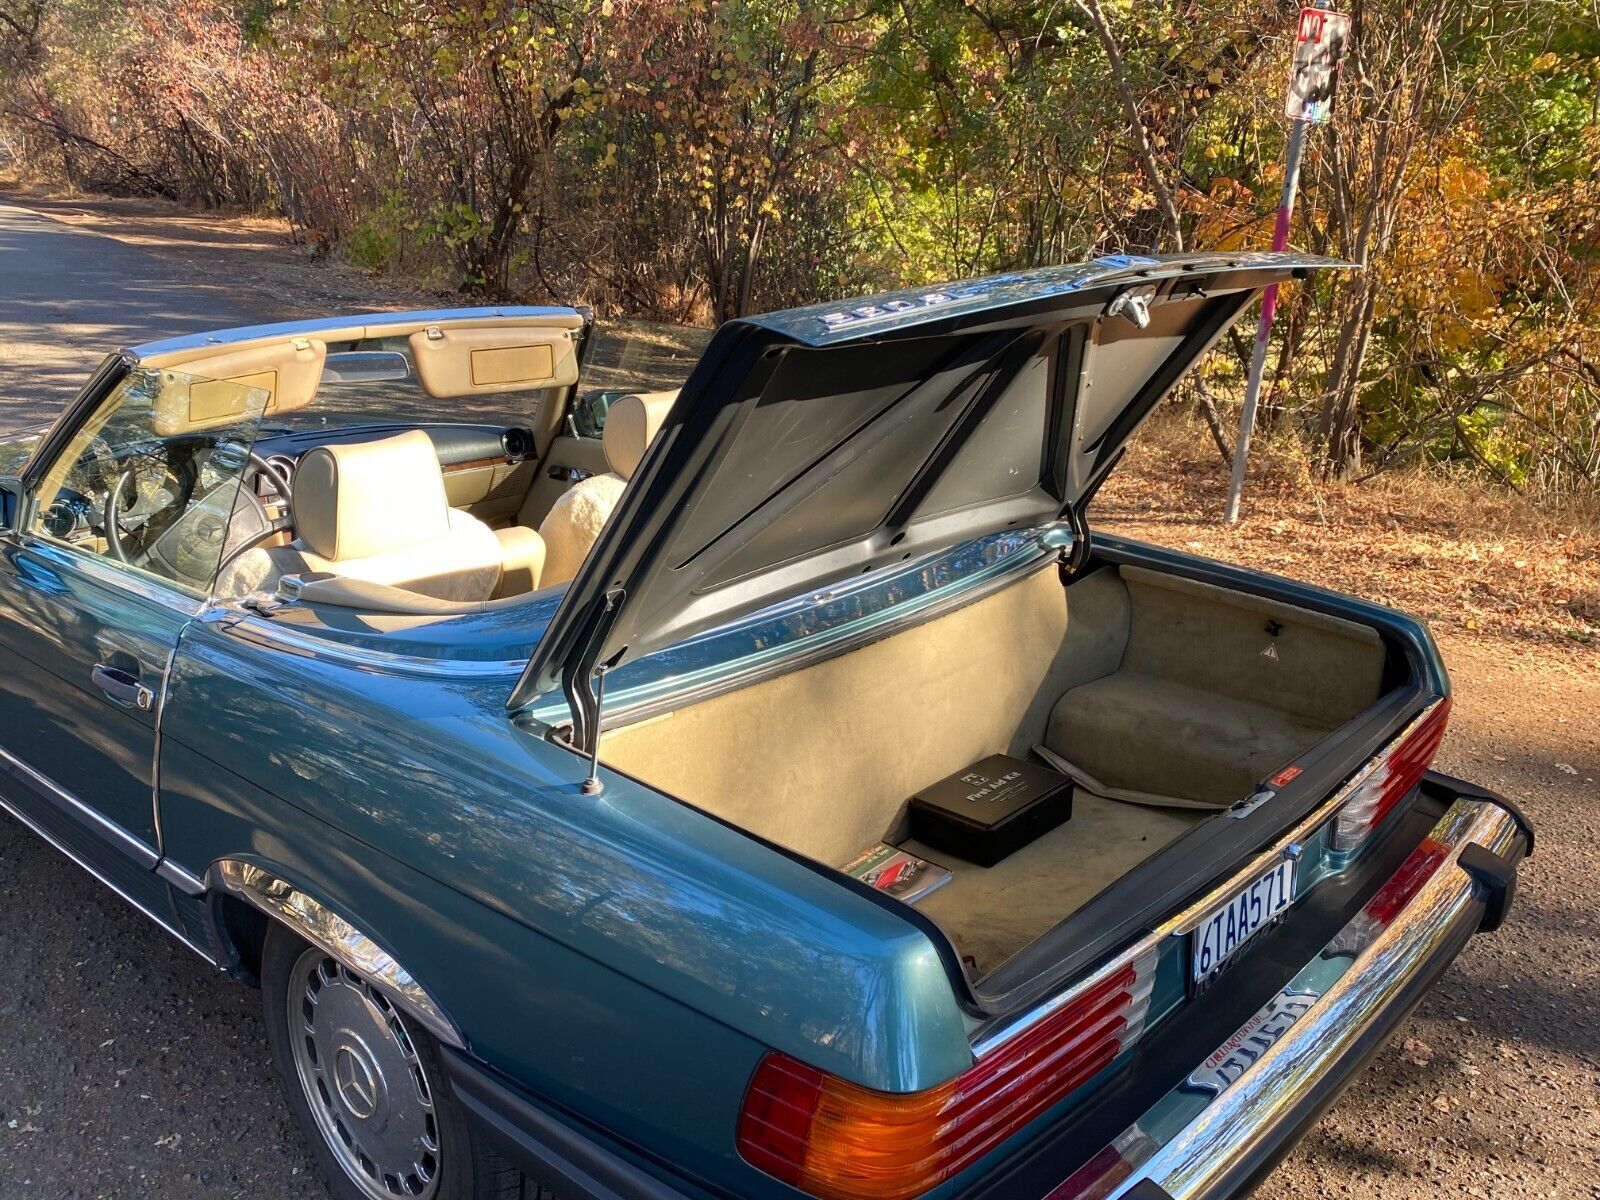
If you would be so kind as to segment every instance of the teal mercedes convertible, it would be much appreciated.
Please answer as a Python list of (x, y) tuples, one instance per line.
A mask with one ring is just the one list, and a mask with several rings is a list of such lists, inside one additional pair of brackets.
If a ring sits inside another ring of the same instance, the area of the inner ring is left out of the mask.
[(719, 328), (681, 381), (656, 371), (661, 355), (606, 362), (586, 310), (530, 307), (385, 314), (230, 330), (137, 346), (109, 356), (48, 433), (12, 448), (0, 486), (0, 805), (221, 971), (261, 990), (275, 1070), (334, 1195), (344, 1200), (556, 1196), (564, 1200), (1057, 1200), (1230, 1198), (1259, 1181), (1474, 934), (1502, 923), (1533, 831), (1506, 798), (1430, 770), (1451, 706), (1446, 673), (1423, 625), (1390, 608), (1090, 531), (1091, 501), (1141, 422), (1264, 287), (1342, 265), (1291, 253), (1112, 258), (738, 320)]

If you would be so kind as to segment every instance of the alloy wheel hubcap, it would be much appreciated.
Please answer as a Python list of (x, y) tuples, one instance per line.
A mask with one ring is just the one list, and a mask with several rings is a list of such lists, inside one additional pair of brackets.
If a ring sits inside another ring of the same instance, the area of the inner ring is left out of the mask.
[(370, 1200), (434, 1196), (438, 1189), (440, 1157), (432, 1084), (400, 1015), (382, 994), (319, 949), (304, 952), (291, 969), (288, 992), (291, 1044), (299, 1081), (323, 1138), (347, 1175)]

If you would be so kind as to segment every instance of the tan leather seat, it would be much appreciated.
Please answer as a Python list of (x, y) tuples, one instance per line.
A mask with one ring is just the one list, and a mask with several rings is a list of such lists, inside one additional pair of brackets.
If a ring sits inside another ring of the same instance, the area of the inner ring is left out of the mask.
[(281, 575), (326, 572), (444, 600), (481, 602), (502, 594), (502, 577), (522, 591), (538, 586), (544, 550), (537, 534), (529, 530), (507, 531), (503, 538), (474, 517), (449, 506), (434, 445), (424, 432), (416, 430), (374, 442), (316, 447), (301, 458), (294, 475), (292, 507), (297, 539), (286, 546), (251, 549), (224, 568), (216, 588), (221, 597), (274, 589)]
[(677, 390), (624, 395), (612, 403), (607, 413), (603, 437), (604, 452), (611, 471), (579, 481), (560, 496), (541, 523), (538, 531), (544, 541), (546, 556), (541, 582), (543, 586), (572, 580), (618, 504), (624, 490), (677, 397)]

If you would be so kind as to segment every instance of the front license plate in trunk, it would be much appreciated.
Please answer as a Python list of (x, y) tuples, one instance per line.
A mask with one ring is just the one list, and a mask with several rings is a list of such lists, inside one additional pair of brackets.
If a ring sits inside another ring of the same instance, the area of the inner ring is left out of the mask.
[(1196, 987), (1204, 986), (1246, 942), (1288, 907), (1294, 895), (1295, 861), (1286, 857), (1249, 883), (1200, 921), (1192, 933), (1191, 978)]

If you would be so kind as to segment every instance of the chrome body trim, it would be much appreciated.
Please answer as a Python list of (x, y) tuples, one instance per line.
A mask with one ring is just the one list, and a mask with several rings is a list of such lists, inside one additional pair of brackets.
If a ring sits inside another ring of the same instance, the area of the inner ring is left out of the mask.
[(497, 661), (413, 656), (342, 644), (328, 637), (299, 631), (239, 606), (230, 605), (209, 610), (199, 618), (243, 640), (266, 649), (279, 651), (322, 662), (328, 662), (370, 671), (438, 678), (503, 679), (513, 682), (525, 665), (525, 660)]
[(209, 874), (212, 884), (243, 900), (282, 923), (382, 991), (393, 1002), (447, 1045), (462, 1049), (467, 1048), (460, 1031), (412, 975), (375, 942), (340, 915), (286, 881), (259, 866), (237, 859), (222, 859), (213, 864)]
[(177, 653), (183, 631), (181, 627), (167, 655), (157, 691), (152, 724), (153, 740), (151, 774), (152, 827), (154, 831), (158, 857), (165, 854), (160, 801), (160, 775), (162, 722)]
[[(803, 668), (924, 623), (975, 602), (1055, 560), (1056, 553), (1040, 540), (1053, 526), (992, 535), (787, 600), (624, 665), (609, 677), (602, 728), (609, 729), (638, 721)], [(553, 728), (571, 720), (566, 698), (557, 695), (536, 700), (518, 716)]]
[[(1392, 910), (1381, 890), (1280, 993), (1312, 998), (1305, 1011), (1228, 1085), (1207, 1098), (1180, 1084), (1112, 1142), (1114, 1164), (1091, 1158), (1106, 1175), (1083, 1169), (1052, 1191), (1046, 1200), (1070, 1200), (1084, 1196), (1124, 1197), (1146, 1179), (1154, 1182), (1175, 1200), (1198, 1200), (1220, 1194), (1247, 1164), (1252, 1148), (1314, 1099), (1314, 1089), (1361, 1050), (1364, 1040), (1415, 985), (1426, 981), (1427, 967), (1459, 937), (1461, 921), (1475, 919), (1479, 884), (1457, 861), (1465, 848), (1474, 844), (1504, 856), (1521, 833), (1515, 816), (1488, 799), (1459, 798), (1392, 879), (1410, 887), (1413, 872), (1427, 871), (1403, 905)], [(1249, 1024), (1216, 1050), (1220, 1055), (1250, 1031)]]
[[(190, 938), (168, 917), (159, 913), (128, 893), (112, 881), (95, 866), (61, 841), (29, 815), (0, 794), (0, 807), (100, 883), (214, 967), (220, 966), (209, 951)], [(11, 755), (1, 752), (9, 762), (15, 762)]]
[[(160, 856), (157, 851), (112, 821), (48, 777), (0, 747), (0, 763), (13, 774), (21, 778), (67, 815), (77, 821), (146, 870), (154, 870)], [(20, 818), (31, 825), (27, 818)]]
[(87, 549), (55, 541), (47, 536), (28, 531), (12, 532), (13, 542), (23, 550), (55, 561), (62, 566), (68, 566), (107, 586), (131, 592), (143, 599), (184, 615), (194, 616), (202, 610), (205, 600), (197, 593), (186, 591), (136, 567), (120, 563)]
[(170, 885), (192, 898), (198, 898), (204, 896), (207, 890), (206, 882), (170, 859), (164, 858), (155, 866), (155, 872)]
[[(1381, 750), (1295, 827), (1216, 886), (1069, 989), (1008, 1021), (978, 1029), (973, 1036), (973, 1053), (980, 1058), (1072, 1002), (1110, 974), (1116, 972), (1144, 954), (1155, 953), (1166, 938), (1191, 932), (1226, 898), (1282, 858), (1293, 854), (1319, 826), (1332, 818), (1351, 794), (1376, 770), (1384, 755)], [(1426, 707), (1385, 744), (1385, 748), (1401, 743), (1444, 702), (1438, 699)], [(1297, 904), (1308, 892), (1295, 897)]]

